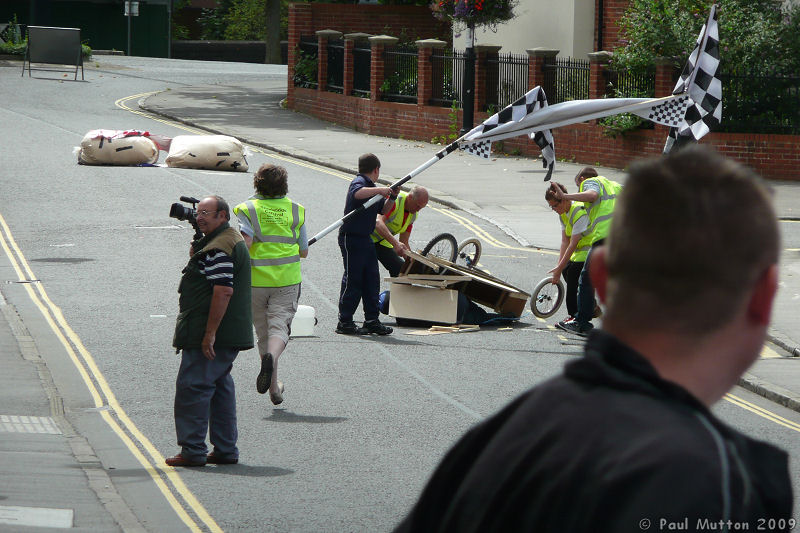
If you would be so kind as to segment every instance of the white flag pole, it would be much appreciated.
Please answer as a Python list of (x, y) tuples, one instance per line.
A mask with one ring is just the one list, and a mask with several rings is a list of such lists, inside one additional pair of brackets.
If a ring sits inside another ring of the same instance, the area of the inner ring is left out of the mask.
[[(460, 143), (466, 135), (464, 135), (454, 141), (438, 152), (430, 159), (390, 186), (392, 188), (397, 190), (402, 185), (440, 160), (457, 149)], [(361, 206), (348, 213), (343, 217), (319, 232), (309, 240), (309, 245), (313, 244), (326, 235), (336, 229), (342, 226), (347, 220), (369, 208), (381, 199), (381, 195), (375, 195), (367, 201)]]

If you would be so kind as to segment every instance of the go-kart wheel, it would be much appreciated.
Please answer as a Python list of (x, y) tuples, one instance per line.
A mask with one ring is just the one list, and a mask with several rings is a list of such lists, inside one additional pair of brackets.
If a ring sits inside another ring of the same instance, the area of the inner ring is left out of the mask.
[(456, 258), (455, 263), (470, 268), (476, 267), (481, 254), (482, 249), (481, 242), (476, 238), (469, 238), (461, 243), (458, 247)]
[(557, 283), (553, 285), (551, 277), (546, 277), (539, 282), (533, 290), (530, 302), (530, 308), (534, 315), (540, 318), (547, 318), (553, 315), (559, 308), (562, 303), (565, 296), (565, 288), (562, 280), (559, 279)]

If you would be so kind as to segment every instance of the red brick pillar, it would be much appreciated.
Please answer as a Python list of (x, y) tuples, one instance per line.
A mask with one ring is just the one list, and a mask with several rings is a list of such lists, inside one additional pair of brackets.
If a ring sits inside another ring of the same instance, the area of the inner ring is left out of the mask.
[(311, 4), (290, 3), (289, 8), (288, 41), (288, 47), (287, 106), (292, 109), (294, 105), (294, 69), (298, 56), (298, 49), (301, 37), (314, 35)]
[(545, 95), (548, 96), (548, 102), (556, 95), (552, 94), (551, 96), (552, 88), (546, 86), (544, 65), (554, 63), (556, 57), (560, 51), (555, 49), (544, 48), (543, 47), (526, 50), (529, 59), (528, 78), (528, 91), (540, 85), (545, 91)]
[[(492, 89), (494, 94), (497, 89), (499, 75), (497, 62), (499, 50), (502, 46), (488, 45), (476, 45), (474, 48), (476, 55), (475, 86), (474, 111), (475, 115), (486, 112), (487, 108), (487, 89)], [(496, 62), (492, 64), (488, 63), (491, 60)]]
[(442, 49), (448, 44), (444, 41), (434, 39), (416, 40), (415, 43), (418, 48), (418, 65), (417, 106), (427, 106), (433, 95), (433, 73), (431, 59), (434, 49)]
[(590, 65), (589, 98), (596, 99), (605, 97), (607, 82), (606, 84), (605, 70), (612, 56), (612, 52), (603, 51), (588, 53)]
[(661, 58), (656, 58), (655, 65), (655, 97), (662, 97), (671, 95), (675, 85), (674, 76), (675, 70), (676, 68), (672, 59), (663, 57)]
[(318, 86), (317, 88), (318, 92), (324, 92), (327, 88), (327, 78), (328, 52), (327, 48), (329, 39), (339, 39), (342, 37), (342, 33), (335, 30), (327, 29), (325, 30), (318, 30), (316, 33), (318, 40)]
[(398, 38), (385, 35), (380, 35), (367, 38), (371, 46), (371, 65), (370, 88), (370, 100), (375, 101), (380, 100), (380, 90), (384, 80), (385, 67), (384, 54), (385, 47), (395, 45), (399, 40)]
[(354, 64), (354, 48), (357, 43), (368, 40), (366, 39), (372, 35), (358, 32), (344, 35), (344, 43), (345, 49), (344, 64), (343, 95), (352, 95), (354, 88), (354, 77), (355, 73)]

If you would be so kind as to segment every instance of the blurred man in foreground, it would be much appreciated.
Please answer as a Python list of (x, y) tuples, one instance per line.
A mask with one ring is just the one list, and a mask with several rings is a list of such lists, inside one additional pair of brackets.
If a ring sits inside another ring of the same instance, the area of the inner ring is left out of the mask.
[(582, 359), (567, 364), (563, 374), (525, 393), (493, 417), (473, 429), (448, 453), (398, 531), (447, 531), (621, 532), (654, 530), (757, 529), (762, 520), (777, 519), (789, 530), (793, 500), (786, 452), (750, 438), (723, 424), (709, 410), (737, 381), (758, 356), (763, 345), (777, 286), (780, 239), (768, 189), (750, 170), (707, 149), (695, 145), (662, 158), (633, 163), (625, 189), (620, 193), (608, 241), (592, 254), (590, 270), (598, 295), (607, 307), (602, 329), (590, 333)]

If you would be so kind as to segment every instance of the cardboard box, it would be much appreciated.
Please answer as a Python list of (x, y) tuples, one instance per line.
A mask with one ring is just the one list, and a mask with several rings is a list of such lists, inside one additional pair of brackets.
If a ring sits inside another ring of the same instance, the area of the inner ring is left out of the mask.
[(458, 290), (436, 288), (400, 283), (391, 283), (390, 287), (389, 310), (389, 316), (449, 324), (455, 324), (457, 319)]

